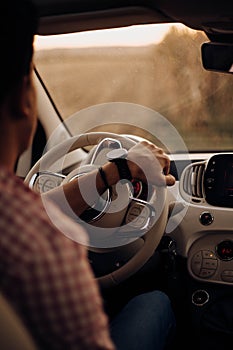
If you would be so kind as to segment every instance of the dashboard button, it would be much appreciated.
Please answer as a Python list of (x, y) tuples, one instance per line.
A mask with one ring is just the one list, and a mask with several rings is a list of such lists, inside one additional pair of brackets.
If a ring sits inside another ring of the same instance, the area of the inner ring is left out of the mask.
[(203, 290), (199, 290), (195, 291), (192, 295), (192, 303), (197, 306), (202, 306), (208, 302), (209, 300), (209, 293), (208, 295), (207, 291)]
[(224, 270), (221, 275), (222, 280), (226, 282), (232, 282), (233, 284), (233, 270)]
[(231, 240), (227, 240), (220, 242), (216, 247), (216, 252), (221, 260), (228, 261), (233, 259), (233, 241)]
[(216, 270), (217, 268), (217, 260), (215, 259), (203, 259), (203, 262), (202, 267), (208, 269), (212, 269)]
[(213, 215), (209, 212), (203, 212), (200, 216), (200, 221), (202, 225), (207, 226), (213, 223), (214, 219)]
[(206, 179), (207, 184), (211, 184), (214, 183), (215, 179), (212, 177), (210, 177)]
[(195, 254), (192, 259), (191, 264), (191, 268), (194, 274), (196, 274), (198, 276), (200, 272), (202, 264), (202, 257), (201, 252), (199, 252)]
[(215, 252), (213, 252), (210, 250), (203, 250), (202, 253), (203, 258), (208, 259), (216, 259), (216, 257), (214, 253)]
[(204, 278), (208, 278), (215, 274), (215, 268), (214, 270), (212, 269), (211, 269), (207, 268), (209, 269), (203, 268), (202, 268), (199, 274), (200, 277)]

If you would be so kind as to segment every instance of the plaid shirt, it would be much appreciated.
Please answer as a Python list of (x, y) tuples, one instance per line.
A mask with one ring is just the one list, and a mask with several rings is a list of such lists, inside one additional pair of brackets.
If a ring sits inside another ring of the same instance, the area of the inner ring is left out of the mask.
[[(101, 297), (91, 269), (88, 262), (85, 248), (81, 245), (68, 238), (56, 228), (47, 215), (39, 195), (30, 190), (20, 179), (3, 168), (0, 169), (0, 286), (2, 291), (8, 298), (17, 310), (34, 336), (36, 340), (43, 349), (115, 349), (110, 337), (108, 326), (108, 320), (104, 312)], [(62, 226), (67, 225), (72, 233), (84, 235), (82, 228), (71, 221), (54, 206), (53, 210), (57, 219), (62, 221)]]

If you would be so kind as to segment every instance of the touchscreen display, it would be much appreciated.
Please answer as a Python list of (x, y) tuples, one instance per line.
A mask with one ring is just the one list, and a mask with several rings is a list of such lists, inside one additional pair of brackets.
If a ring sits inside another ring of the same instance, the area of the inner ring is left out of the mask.
[(204, 184), (206, 199), (207, 202), (212, 205), (219, 206), (233, 207), (233, 153), (226, 154), (218, 154), (213, 156), (208, 162), (204, 177)]
[(225, 187), (224, 190), (224, 194), (227, 196), (232, 196), (233, 198), (233, 163), (232, 161), (228, 161), (230, 162), (227, 162), (226, 167), (224, 179), (224, 183)]

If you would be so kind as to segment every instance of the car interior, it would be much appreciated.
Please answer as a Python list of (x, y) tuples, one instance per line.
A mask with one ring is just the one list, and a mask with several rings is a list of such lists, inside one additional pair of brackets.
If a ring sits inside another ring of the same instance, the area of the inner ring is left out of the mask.
[[(173, 348), (197, 350), (230, 349), (233, 342), (233, 127), (233, 3), (228, 1), (140, 0), (113, 1), (109, 0), (33, 0), (37, 7), (39, 15), (39, 27), (35, 40), (34, 75), (38, 99), (38, 124), (32, 147), (22, 155), (18, 162), (16, 173), (34, 190), (43, 194), (49, 190), (68, 182), (104, 164), (108, 151), (123, 148), (128, 150), (142, 140), (147, 140), (166, 150), (171, 162), (171, 173), (177, 179), (174, 186), (163, 188), (133, 180), (131, 184), (125, 183), (104, 193), (98, 202), (90, 206), (77, 221), (86, 228), (89, 238), (88, 257), (101, 291), (107, 314), (111, 317), (133, 296), (143, 292), (158, 289), (165, 291), (171, 299), (177, 322), (177, 328)], [(4, 344), (4, 350), (13, 347), (2, 340), (8, 332), (0, 331), (0, 344)], [(1, 330), (6, 321), (5, 311), (1, 311), (0, 320)], [(32, 349), (37, 345), (30, 343), (17, 348)], [(8, 314), (8, 306), (3, 308)]]

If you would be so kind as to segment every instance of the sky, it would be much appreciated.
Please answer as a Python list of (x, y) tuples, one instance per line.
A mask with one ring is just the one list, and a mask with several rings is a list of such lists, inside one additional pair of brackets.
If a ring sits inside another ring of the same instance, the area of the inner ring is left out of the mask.
[(167, 32), (169, 27), (169, 24), (156, 25), (158, 24), (152, 24), (150, 25), (141, 25), (123, 28), (117, 28), (105, 30), (92, 31), (69, 34), (62, 35), (44, 36), (36, 37), (35, 43), (36, 49), (48, 49), (60, 47), (66, 47), (64, 48), (74, 47), (78, 47), (109, 46), (134, 46), (145, 45), (153, 43), (157, 43), (161, 41)]

